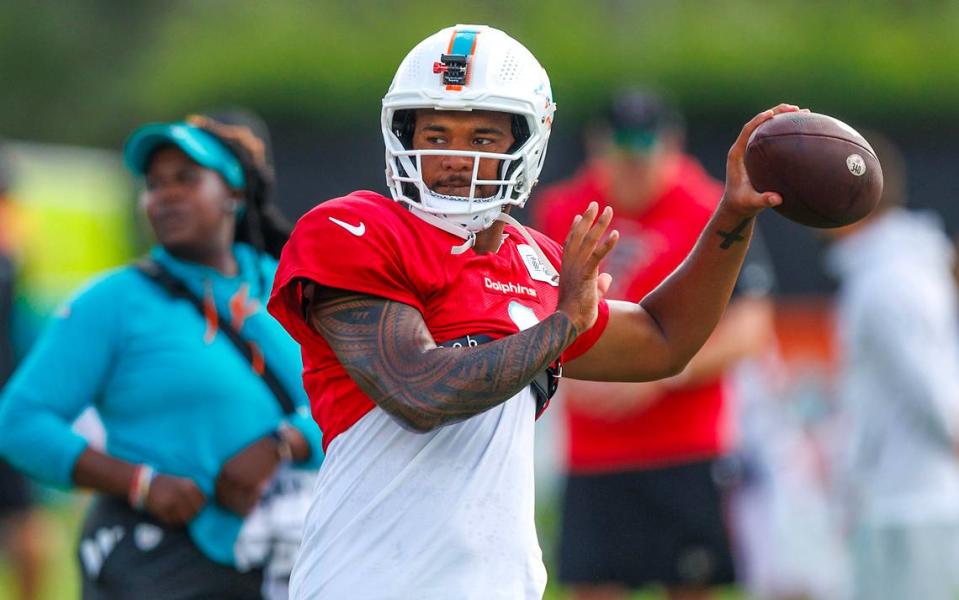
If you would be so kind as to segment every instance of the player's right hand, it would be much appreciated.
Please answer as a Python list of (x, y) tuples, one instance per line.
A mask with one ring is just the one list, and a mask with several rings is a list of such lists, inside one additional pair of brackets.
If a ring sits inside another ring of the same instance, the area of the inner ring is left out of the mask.
[(761, 124), (778, 114), (799, 111), (799, 106), (788, 104), (780, 104), (775, 107), (758, 114), (744, 125), (739, 135), (727, 154), (726, 178), (722, 206), (741, 214), (745, 218), (751, 218), (764, 209), (779, 206), (782, 202), (782, 196), (775, 192), (757, 192), (750, 181), (745, 166), (745, 154), (750, 136)]
[(145, 505), (146, 511), (164, 524), (176, 526), (183, 525), (192, 520), (205, 504), (206, 498), (197, 485), (191, 479), (167, 475), (157, 474), (151, 482)]
[(607, 206), (597, 220), (599, 209), (597, 202), (591, 202), (584, 213), (575, 217), (564, 244), (559, 287), (559, 297), (557, 309), (568, 316), (579, 334), (589, 329), (595, 322), (598, 316), (598, 305), (610, 286), (612, 279), (608, 273), (600, 274), (598, 268), (600, 263), (609, 253), (618, 241), (619, 235), (617, 231), (612, 231), (606, 239), (602, 239), (612, 219), (612, 208)]

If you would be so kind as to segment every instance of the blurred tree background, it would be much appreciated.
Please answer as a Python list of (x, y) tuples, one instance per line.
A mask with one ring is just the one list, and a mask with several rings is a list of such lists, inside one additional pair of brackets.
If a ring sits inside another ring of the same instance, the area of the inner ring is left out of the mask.
[[(898, 0), (837, 2), (810, 0), (641, 1), (635, 0), (494, 0), (474, 3), (304, 0), (121, 2), (90, 0), (82, 2), (8, 2), (0, 5), (0, 69), (5, 93), (0, 94), (0, 135), (16, 139), (118, 148), (130, 130), (143, 122), (175, 119), (199, 110), (242, 104), (262, 114), (273, 130), (281, 203), (294, 217), (321, 200), (364, 187), (383, 191), (379, 103), (403, 54), (427, 34), (454, 23), (485, 23), (504, 29), (528, 46), (548, 70), (560, 109), (543, 178), (547, 182), (569, 174), (582, 159), (579, 128), (615, 87), (638, 82), (669, 91), (689, 118), (689, 147), (714, 175), (722, 177), (725, 152), (743, 122), (758, 111), (783, 100), (836, 116), (858, 128), (884, 131), (904, 148), (910, 163), (913, 204), (938, 208), (950, 225), (959, 221), (959, 207), (951, 203), (953, 165), (959, 158), (959, 37), (959, 2)], [(761, 219), (777, 244), (772, 253), (786, 293), (820, 293), (831, 285), (817, 268), (818, 246), (811, 232), (770, 214)]]
[(938, 127), (959, 123), (959, 39), (953, 31), (959, 20), (959, 3), (936, 1), (862, 1), (788, 0), (772, 3), (746, 0), (706, 1), (553, 0), (549, 3), (520, 0), (494, 0), (476, 3), (300, 0), (269, 2), (238, 0), (123, 2), (88, 0), (84, 2), (6, 2), (0, 10), (0, 67), (6, 92), (0, 96), (0, 131), (15, 137), (112, 146), (141, 121), (176, 117), (199, 106), (238, 103), (254, 107), (270, 120), (298, 121), (322, 129), (334, 124), (369, 122), (404, 52), (431, 31), (459, 22), (480, 22), (503, 28), (529, 46), (550, 72), (563, 121), (571, 124), (585, 117), (611, 86), (642, 80), (671, 90), (692, 121), (728, 119), (738, 122), (758, 108), (786, 99), (855, 121), (895, 121), (897, 126)]

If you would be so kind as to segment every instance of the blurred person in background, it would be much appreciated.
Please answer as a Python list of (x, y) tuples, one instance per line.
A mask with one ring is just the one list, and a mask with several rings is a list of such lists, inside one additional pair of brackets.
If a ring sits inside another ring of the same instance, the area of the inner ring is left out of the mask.
[[(671, 598), (706, 598), (714, 586), (734, 583), (736, 575), (724, 514), (723, 465), (719, 462), (730, 448), (730, 406), (723, 385), (723, 372), (744, 358), (759, 353), (772, 341), (772, 305), (766, 297), (774, 277), (755, 232), (734, 297), (709, 340), (681, 374), (666, 380), (636, 384), (602, 383), (567, 380), (563, 383), (568, 446), (567, 471), (559, 549), (559, 576), (578, 600), (627, 598), (632, 589), (663, 584)], [(692, 249), (724, 191), (693, 158), (683, 153), (684, 123), (679, 113), (658, 93), (633, 87), (615, 93), (602, 123), (592, 128), (586, 140), (592, 159), (575, 177), (541, 191), (535, 205), (536, 220), (546, 234), (561, 242), (571, 219), (594, 200), (615, 210), (612, 226), (620, 232), (620, 241), (602, 265), (613, 276), (610, 296), (639, 302), (677, 268)]]
[(858, 600), (953, 599), (958, 592), (956, 570), (959, 558), (959, 343), (956, 284), (952, 276), (954, 252), (937, 215), (906, 210), (906, 168), (899, 150), (879, 134), (866, 135), (873, 144), (884, 170), (884, 190), (878, 207), (868, 218), (844, 228), (824, 231), (833, 242), (826, 255), (827, 265), (840, 281), (836, 322), (840, 354), (839, 399), (848, 419), (848, 452), (841, 470), (851, 529), (854, 598)]
[[(306, 411), (298, 347), (264, 310), (278, 255), (289, 231), (271, 202), (273, 176), (262, 142), (248, 127), (224, 124), (205, 117), (192, 117), (184, 122), (145, 125), (130, 136), (123, 151), (130, 170), (145, 178), (142, 206), (158, 242), (144, 261), (112, 271), (94, 281), (61, 308), (7, 386), (0, 401), (0, 455), (33, 477), (58, 486), (91, 488), (97, 492), (84, 524), (79, 549), (84, 598), (260, 598), (263, 567), (238, 543), (246, 516), (257, 510), (278, 467), (290, 463), (315, 469), (321, 460), (320, 433)], [(95, 406), (107, 433), (106, 452), (96, 450), (69, 428), (72, 421), (85, 407)], [(288, 411), (280, 397), (294, 405)]]
[(835, 600), (848, 598), (849, 584), (848, 556), (842, 524), (837, 514), (834, 491), (834, 455), (831, 434), (839, 423), (826, 392), (826, 375), (808, 365), (787, 364), (774, 347), (764, 357), (746, 360), (734, 369), (730, 377), (739, 420), (739, 433), (735, 452), (743, 460), (744, 472), (730, 499), (729, 510), (737, 561), (737, 574), (744, 592), (757, 600)]
[[(33, 506), (30, 482), (0, 458), (0, 548), (12, 564), (19, 599), (32, 599), (38, 597), (40, 572), (45, 554), (43, 542), (43, 525)], [(11, 201), (8, 196), (12, 181), (12, 168), (2, 145), (0, 145), (0, 390), (2, 390), (14, 368), (15, 356), (12, 334), (16, 241), (12, 226)]]

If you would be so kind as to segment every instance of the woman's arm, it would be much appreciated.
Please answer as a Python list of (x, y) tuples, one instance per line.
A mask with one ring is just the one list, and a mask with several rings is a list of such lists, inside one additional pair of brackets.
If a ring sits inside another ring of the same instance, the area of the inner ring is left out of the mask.
[[(136, 466), (89, 447), (85, 439), (72, 431), (71, 424), (100, 394), (115, 363), (116, 348), (122, 334), (120, 318), (125, 314), (116, 304), (126, 290), (115, 274), (92, 285), (57, 311), (20, 367), (5, 387), (0, 398), (0, 454), (12, 464), (32, 477), (60, 487), (83, 486), (105, 493), (128, 498)], [(191, 517), (198, 498), (202, 506), (202, 495), (192, 481), (157, 475), (146, 498), (146, 508), (167, 522), (180, 523)]]
[(13, 465), (32, 477), (60, 487), (72, 487), (75, 463), (88, 444), (86, 440), (71, 430), (71, 424), (100, 394), (114, 360), (115, 348), (120, 333), (119, 312), (112, 277), (92, 285), (58, 310), (50, 319), (41, 335), (4, 389), (0, 401), (0, 454)]

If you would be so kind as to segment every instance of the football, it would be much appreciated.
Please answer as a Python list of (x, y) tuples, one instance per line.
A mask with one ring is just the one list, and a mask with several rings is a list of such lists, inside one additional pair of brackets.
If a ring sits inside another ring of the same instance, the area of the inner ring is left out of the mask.
[(815, 228), (834, 228), (854, 223), (869, 214), (876, 206), (882, 193), (883, 179), (881, 167), (875, 152), (863, 136), (846, 124), (830, 116), (808, 112), (781, 113), (761, 124), (750, 136), (745, 153), (745, 166), (752, 185), (759, 192), (773, 191), (782, 195), (783, 203), (774, 209), (790, 220)]

